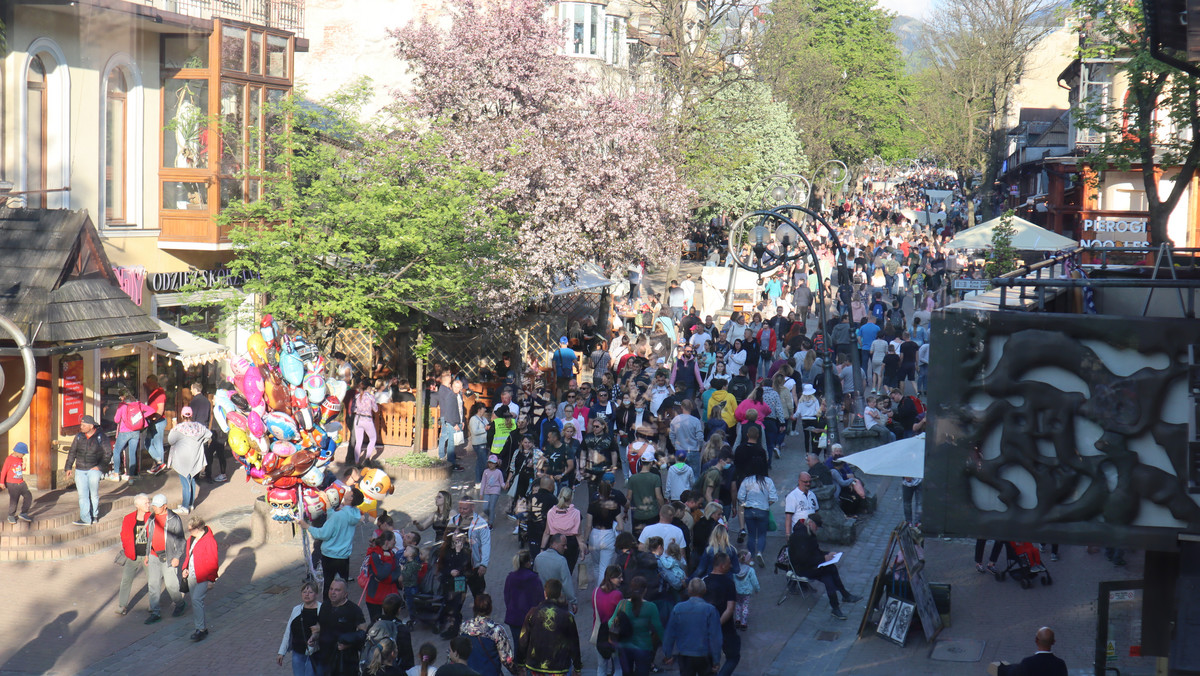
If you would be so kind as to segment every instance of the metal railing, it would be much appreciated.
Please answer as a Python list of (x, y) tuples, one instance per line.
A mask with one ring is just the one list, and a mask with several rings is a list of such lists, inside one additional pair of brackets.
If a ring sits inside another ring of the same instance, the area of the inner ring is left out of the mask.
[(305, 0), (143, 0), (143, 4), (174, 13), (206, 19), (219, 18), (288, 31), (302, 37), (304, 32)]
[[(1177, 272), (1197, 272), (1200, 248), (1170, 248), (1169, 267), (1161, 267), (1161, 260), (1153, 266), (1133, 266), (1148, 273), (1148, 278), (1116, 278), (1106, 277), (1073, 279), (1053, 276), (1055, 268), (1080, 253), (1093, 253), (1101, 255), (1101, 262), (1093, 271), (1103, 272), (1109, 269), (1108, 254), (1160, 254), (1160, 247), (1082, 247), (1069, 251), (1061, 252), (1045, 260), (1025, 266), (989, 281), (1000, 290), (999, 309), (1009, 309), (1007, 295), (1010, 288), (1019, 290), (1019, 301), (1035, 300), (1038, 311), (1045, 310), (1048, 295), (1075, 288), (1125, 288), (1178, 289), (1181, 307), (1186, 317), (1195, 317), (1195, 290), (1200, 288), (1200, 279), (1181, 279), (1174, 277)], [(1176, 260), (1186, 260), (1186, 265), (1177, 265)], [(1193, 290), (1184, 296), (1182, 289)], [(1167, 273), (1172, 277), (1159, 277)]]

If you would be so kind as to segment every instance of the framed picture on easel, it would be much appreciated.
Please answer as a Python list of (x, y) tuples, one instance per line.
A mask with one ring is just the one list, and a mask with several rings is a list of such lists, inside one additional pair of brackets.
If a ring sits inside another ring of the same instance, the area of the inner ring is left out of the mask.
[(914, 604), (898, 598), (888, 597), (884, 603), (882, 615), (876, 630), (880, 635), (903, 647), (912, 621), (915, 608)]

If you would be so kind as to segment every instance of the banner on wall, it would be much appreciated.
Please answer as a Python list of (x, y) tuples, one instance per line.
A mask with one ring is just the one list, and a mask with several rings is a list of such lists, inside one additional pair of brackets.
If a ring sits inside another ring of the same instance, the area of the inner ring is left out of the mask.
[(59, 390), (61, 402), (60, 420), (63, 429), (78, 427), (84, 414), (84, 389), (83, 385), (84, 363), (81, 358), (69, 361), (62, 360)]

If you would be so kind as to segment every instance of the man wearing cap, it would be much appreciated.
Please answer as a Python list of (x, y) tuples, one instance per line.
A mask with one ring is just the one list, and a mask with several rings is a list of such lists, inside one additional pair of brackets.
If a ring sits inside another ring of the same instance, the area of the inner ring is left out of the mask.
[(577, 373), (577, 366), (578, 358), (574, 350), (568, 346), (569, 340), (565, 335), (559, 338), (559, 348), (551, 355), (551, 361), (554, 368), (556, 380), (556, 394), (561, 397), (565, 395), (570, 381)]
[[(18, 442), (6, 459), (0, 472), (0, 490), (8, 490), (10, 502), (9, 513), (7, 519), (9, 524), (15, 524), (18, 519), (28, 522), (33, 521), (28, 513), (32, 500), (32, 495), (23, 477), (25, 469), (24, 465), (28, 452), (28, 446), (23, 442)], [(18, 513), (18, 507), (23, 501), (23, 505)]]
[(182, 486), (182, 496), (180, 513), (187, 514), (193, 509), (197, 490), (196, 477), (205, 467), (205, 444), (212, 439), (212, 432), (205, 426), (193, 420), (193, 409), (189, 406), (184, 406), (180, 412), (182, 422), (173, 428), (168, 438), (171, 450), (169, 461), (170, 468), (177, 472)]
[(627, 481), (633, 526), (632, 531), (635, 536), (639, 536), (644, 528), (658, 520), (660, 507), (665, 504), (660, 476), (654, 471), (655, 465), (652, 446), (649, 452), (651, 456), (648, 462), (644, 459), (640, 463), (639, 472), (633, 476)]
[(84, 415), (80, 423), (80, 431), (72, 441), (65, 464), (65, 477), (70, 480), (73, 475), (79, 496), (80, 516), (72, 525), (83, 526), (99, 523), (99, 482), (111, 459), (111, 453), (103, 443), (96, 420), (91, 415)]
[(788, 539), (788, 553), (792, 567), (798, 575), (822, 582), (826, 589), (833, 617), (843, 621), (848, 617), (841, 611), (838, 596), (839, 592), (845, 603), (856, 603), (861, 597), (850, 593), (841, 581), (836, 564), (830, 562), (835, 558), (835, 554), (825, 552), (820, 549), (816, 533), (823, 521), (818, 513), (811, 513), (807, 518), (803, 526), (793, 530)]
[(186, 611), (186, 605), (179, 587), (179, 566), (185, 550), (186, 532), (179, 515), (167, 509), (167, 497), (161, 493), (155, 495), (151, 501), (153, 516), (145, 522), (147, 553), (146, 557), (148, 578), (150, 614), (144, 624), (152, 624), (162, 619), (159, 609), (161, 589), (164, 583), (169, 596), (174, 603), (173, 617), (178, 617)]

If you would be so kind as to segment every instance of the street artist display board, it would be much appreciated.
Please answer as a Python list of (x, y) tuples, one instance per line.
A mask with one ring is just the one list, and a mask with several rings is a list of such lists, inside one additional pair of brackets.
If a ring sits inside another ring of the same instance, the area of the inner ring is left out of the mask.
[[(859, 628), (858, 637), (862, 638), (872, 620), (870, 609), (877, 607), (881, 599), (886, 601), (875, 631), (903, 647), (913, 610), (900, 606), (914, 606), (927, 641), (932, 642), (944, 626), (928, 582), (923, 573), (924, 564), (909, 528), (902, 524), (893, 531), (875, 582), (867, 599), (867, 609)], [(910, 587), (913, 598), (911, 602), (893, 597), (887, 593), (886, 584), (889, 579), (896, 579), (896, 572), (902, 572)], [(903, 610), (908, 610), (902, 627), (897, 621)], [(903, 566), (903, 571), (897, 571), (892, 564)], [(898, 553), (901, 560), (896, 562)], [(887, 610), (892, 610), (890, 617)]]

